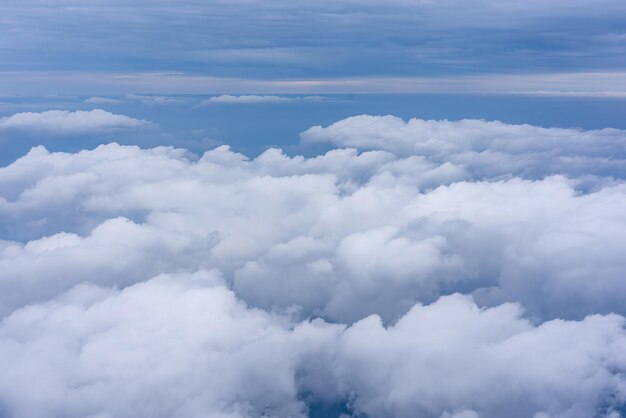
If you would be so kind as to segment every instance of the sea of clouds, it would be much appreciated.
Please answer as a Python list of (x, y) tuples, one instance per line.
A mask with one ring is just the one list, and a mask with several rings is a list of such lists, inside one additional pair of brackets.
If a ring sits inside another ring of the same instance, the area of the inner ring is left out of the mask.
[[(272, 148), (253, 159), (222, 146), (198, 156), (172, 147), (145, 149), (112, 143), (75, 153), (50, 152), (40, 145), (0, 171), (0, 417), (308, 417), (320, 405), (340, 405), (347, 416), (417, 418), (532, 417), (536, 418), (621, 417), (626, 405), (626, 131), (611, 129), (589, 131), (506, 124), (479, 120), (431, 121), (362, 115), (302, 132), (302, 143), (329, 146), (331, 151), (314, 157), (291, 156)], [(131, 126), (147, 124), (118, 114), (67, 113), (18, 115), (0, 120), (0, 127), (36, 121), (36, 127), (84, 128), (83, 117)]]

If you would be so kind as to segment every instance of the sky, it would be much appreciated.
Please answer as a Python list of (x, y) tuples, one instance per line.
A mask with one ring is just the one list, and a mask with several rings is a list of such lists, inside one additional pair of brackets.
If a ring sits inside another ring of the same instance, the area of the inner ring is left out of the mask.
[(265, 93), (429, 92), (506, 91), (617, 92), (623, 96), (626, 89), (624, 38), (626, 7), (621, 0), (529, 1), (448, 0), (437, 2), (422, 0), (393, 0), (381, 2), (367, 0), (311, 1), (253, 0), (215, 1), (185, 0), (181, 1), (73, 0), (8, 0), (3, 3), (0, 21), (0, 70), (3, 79), (0, 94), (36, 94), (157, 92), (200, 93)]
[(0, 10), (0, 418), (209, 418), (626, 418), (626, 80), (626, 2), (615, 0), (388, 0), (288, 1), (4, 0)]

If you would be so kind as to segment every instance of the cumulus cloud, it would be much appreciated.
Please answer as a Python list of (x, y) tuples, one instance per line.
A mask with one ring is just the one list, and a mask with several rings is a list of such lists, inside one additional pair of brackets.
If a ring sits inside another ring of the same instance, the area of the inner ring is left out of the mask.
[(626, 403), (624, 318), (626, 229), (625, 132), (617, 130), (554, 129), (481, 121), (405, 121), (392, 117), (360, 116), (303, 132), (303, 141), (328, 143), (339, 147), (313, 157), (291, 156), (273, 148), (252, 159), (223, 145), (199, 156), (171, 147), (143, 148), (110, 144), (75, 153), (50, 152), (39, 146), (0, 171), (0, 349), (0, 406), (12, 416), (153, 416), (296, 417), (314, 413), (317, 405), (336, 406), (349, 415), (379, 417), (618, 417)]
[(295, 369), (300, 357), (316, 348), (305, 345), (308, 339), (315, 336), (315, 330), (288, 331), (285, 320), (257, 310), (248, 309), (223, 287), (205, 287), (220, 279), (209, 271), (184, 277), (162, 277), (119, 291), (83, 285), (46, 304), (24, 308), (4, 320), (0, 332), (0, 348), (6, 373), (0, 379), (0, 399), (5, 410), (17, 417), (71, 416), (126, 417), (138, 416), (171, 417), (248, 417), (261, 416), (304, 417), (305, 406), (297, 397)]
[(214, 104), (253, 104), (276, 103), (310, 102), (318, 102), (328, 100), (321, 96), (286, 97), (285, 96), (265, 95), (221, 95), (219, 96), (215, 96), (202, 101), (201, 104), (205, 105)]
[[(18, 262), (30, 244), (64, 231), (92, 243), (94, 234), (116, 225), (125, 226), (120, 232), (95, 236), (112, 237), (94, 254), (111, 261), (111, 266), (129, 269), (122, 276), (102, 272), (105, 278), (142, 278), (155, 273), (149, 260), (158, 254), (162, 268), (191, 271), (199, 266), (220, 268), (240, 296), (253, 305), (268, 309), (300, 306), (305, 313), (351, 322), (374, 312), (390, 320), (408, 310), (417, 301), (428, 302), (453, 291), (472, 292), (482, 303), (523, 302), (530, 313), (543, 318), (578, 317), (597, 312), (624, 312), (621, 301), (626, 292), (622, 277), (626, 227), (622, 214), (626, 207), (626, 190), (620, 180), (566, 178), (556, 175), (534, 180), (517, 178), (473, 181), (470, 170), (450, 168), (447, 161), (439, 165), (412, 155), (404, 158), (382, 151), (334, 150), (315, 158), (289, 157), (278, 150), (269, 150), (253, 160), (222, 146), (195, 160), (184, 151), (164, 147), (147, 150), (113, 144), (77, 154), (49, 153), (40, 147), (0, 172), (0, 214), (5, 237), (26, 244), (9, 244), (4, 253), (6, 285), (18, 294), (22, 287), (10, 285), (17, 276), (56, 284), (45, 295), (59, 291), (60, 279), (43, 279), (63, 276), (68, 286), (80, 281), (84, 256), (77, 255), (90, 245), (56, 249), (53, 259), (68, 256), (58, 271), (48, 265), (48, 257), (25, 256), (24, 263)], [(129, 255), (139, 258), (122, 264), (115, 239), (123, 239)], [(591, 190), (581, 193), (581, 185), (592, 183)], [(587, 279), (592, 269), (595, 280)], [(134, 266), (143, 266), (141, 275)]]
[(21, 130), (43, 131), (63, 134), (72, 134), (88, 132), (109, 131), (107, 130), (142, 128), (150, 125), (148, 121), (131, 118), (125, 115), (115, 114), (99, 109), (95, 109), (90, 111), (79, 111), (51, 110), (38, 113), (32, 112), (27, 112), (19, 113), (6, 117), (0, 118), (0, 130), (6, 130), (10, 129)]
[[(578, 322), (550, 321), (536, 327), (520, 317), (519, 306), (507, 304), (481, 311), (468, 297), (453, 294), (429, 306), (416, 306), (393, 326), (385, 328), (377, 316), (369, 317), (355, 324), (341, 336), (336, 373), (343, 387), (348, 387), (357, 395), (354, 402), (355, 409), (370, 416), (391, 417), (485, 416), (490, 417), (506, 416), (517, 417), (560, 416), (564, 417), (609, 416), (614, 406), (625, 402), (622, 379), (613, 380), (611, 368), (624, 357), (619, 354), (625, 343), (624, 318), (615, 316), (593, 316)], [(615, 404), (599, 406), (596, 401), (602, 392), (609, 393)], [(604, 357), (608, 362), (595, 361)]]
[(391, 327), (384, 327), (377, 315), (366, 318), (349, 327), (319, 321), (294, 322), (290, 317), (249, 308), (224, 286), (216, 272), (203, 271), (190, 275), (163, 275), (119, 291), (83, 284), (46, 303), (24, 307), (4, 319), (0, 326), (0, 402), (15, 417), (80, 416), (228, 417), (306, 417), (306, 395), (329, 402), (345, 402), (355, 414), (384, 417), (560, 416), (565, 417), (607, 416), (626, 399), (624, 384), (626, 337), (621, 316), (593, 316), (579, 322), (552, 321), (536, 326), (521, 318), (519, 305), (503, 305), (486, 310), (478, 308), (469, 297), (453, 295), (428, 306), (416, 306)]
[(394, 116), (378, 116), (362, 115), (342, 120), (327, 127), (315, 126), (302, 133), (302, 138), (305, 142), (318, 143), (328, 143), (342, 147), (353, 147), (363, 150), (385, 150), (401, 157), (415, 156), (440, 166), (447, 162), (470, 171), (470, 179), (515, 175), (530, 178), (539, 178), (551, 173), (556, 173), (577, 176), (585, 174), (626, 177), (626, 132), (615, 129), (605, 129), (593, 131), (585, 131), (574, 129), (545, 128), (528, 125), (511, 125), (495, 121), (472, 120), (450, 121), (411, 119), (406, 122)]

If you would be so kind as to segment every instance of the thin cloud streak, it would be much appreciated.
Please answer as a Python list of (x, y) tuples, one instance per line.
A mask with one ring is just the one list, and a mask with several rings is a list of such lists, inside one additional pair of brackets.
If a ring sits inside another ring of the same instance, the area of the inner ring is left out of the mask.
[(220, 95), (202, 101), (199, 105), (230, 104), (255, 104), (278, 103), (317, 102), (328, 101), (329, 99), (319, 96), (289, 97), (270, 95)]
[(524, 75), (504, 74), (490, 74), (450, 77), (368, 77), (312, 79), (261, 79), (227, 78), (198, 75), (171, 74), (166, 76), (143, 73), (72, 73), (10, 72), (0, 73), (4, 80), (8, 80), (0, 94), (56, 94), (69, 91), (74, 94), (122, 94), (160, 92), (166, 94), (180, 94), (189, 93), (235, 95), (300, 94), (384, 93), (493, 94), (551, 94), (562, 91), (569, 96), (593, 96), (606, 97), (607, 92), (626, 92), (626, 71), (618, 72), (605, 72), (553, 73)]

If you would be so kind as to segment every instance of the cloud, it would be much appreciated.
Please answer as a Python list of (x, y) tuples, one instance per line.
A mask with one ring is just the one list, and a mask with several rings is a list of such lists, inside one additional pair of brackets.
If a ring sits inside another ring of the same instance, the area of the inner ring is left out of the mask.
[[(127, 285), (159, 272), (150, 260), (158, 256), (161, 268), (171, 271), (192, 271), (199, 267), (220, 269), (239, 295), (250, 304), (270, 310), (298, 305), (304, 314), (351, 322), (375, 312), (390, 321), (408, 310), (416, 301), (427, 302), (455, 291), (473, 293), (480, 302), (489, 305), (510, 301), (521, 302), (532, 315), (546, 319), (558, 317), (579, 318), (592, 313), (625, 312), (621, 301), (626, 292), (621, 283), (626, 230), (622, 214), (626, 204), (620, 144), (622, 131), (554, 130), (479, 121), (406, 123), (392, 118), (370, 118), (345, 120), (351, 128), (336, 141), (380, 150), (337, 149), (313, 158), (288, 157), (279, 150), (269, 150), (252, 160), (222, 145), (196, 160), (185, 151), (164, 147), (147, 150), (113, 144), (76, 154), (50, 153), (40, 147), (0, 171), (0, 213), (4, 237), (23, 243), (9, 244), (1, 257), (5, 287), (17, 305), (28, 302), (30, 288), (12, 284), (17, 276), (41, 283), (36, 301), (79, 283), (86, 274), (97, 283)], [(61, 247), (39, 254), (26, 250), (39, 247), (38, 241), (62, 232), (75, 234), (82, 244), (75, 247)], [(553, 148), (569, 158), (555, 163)], [(539, 145), (525, 139), (531, 134)], [(588, 280), (590, 267), (596, 279)]]
[(315, 415), (315, 408), (335, 408), (353, 416), (390, 417), (617, 417), (626, 403), (625, 319), (626, 195), (623, 130), (555, 129), (474, 120), (430, 121), (363, 115), (305, 131), (302, 141), (332, 145), (327, 153), (304, 158), (271, 148), (253, 159), (222, 145), (199, 156), (171, 147), (143, 148), (110, 144), (74, 153), (52, 152), (38, 146), (0, 171), (0, 333), (0, 409), (13, 416), (155, 416), (294, 417)]
[(105, 97), (94, 96), (84, 100), (84, 103), (91, 104), (114, 104), (125, 103), (125, 101), (124, 100), (106, 97)]
[(477, 92), (483, 94), (487, 94), (491, 93), (493, 94), (516, 95), (535, 96), (558, 97), (567, 97), (610, 98), (626, 98), (626, 91), (556, 91), (543, 90), (539, 91), (514, 91), (492, 92)]
[(446, 121), (411, 119), (406, 122), (394, 116), (376, 116), (362, 115), (345, 119), (326, 127), (314, 126), (301, 134), (303, 141), (311, 143), (328, 143), (342, 147), (353, 147), (363, 150), (385, 150), (401, 157), (413, 156), (441, 167), (446, 163), (470, 171), (470, 177), (474, 179), (514, 175), (527, 178), (540, 178), (551, 173), (578, 176), (585, 174), (624, 178), (626, 174), (626, 132), (615, 129), (606, 129), (591, 131), (572, 129), (545, 128), (528, 125), (510, 125), (495, 121), (474, 120)]
[[(123, 97), (127, 100), (132, 101), (137, 101), (144, 104), (151, 105), (178, 104), (186, 101), (179, 97), (148, 95), (132, 94), (128, 94)], [(163, 77), (163, 75), (159, 75), (159, 77)]]
[(87, 132), (142, 128), (150, 125), (150, 123), (144, 120), (135, 119), (124, 115), (115, 114), (99, 109), (95, 109), (90, 111), (79, 111), (51, 110), (38, 113), (30, 112), (19, 113), (6, 117), (0, 118), (0, 130), (19, 130), (46, 131), (61, 134), (74, 134)]
[[(612, 382), (610, 367), (625, 342), (624, 318), (616, 316), (593, 316), (578, 322), (551, 321), (535, 327), (520, 317), (519, 305), (503, 305), (485, 310), (479, 309), (467, 296), (454, 295), (443, 298), (430, 306), (416, 306), (393, 326), (385, 328), (378, 317), (369, 317), (353, 325), (341, 337), (336, 374), (339, 378), (341, 387), (349, 388), (356, 396), (354, 407), (368, 416), (387, 417), (441, 416), (488, 417), (566, 416), (570, 417), (609, 416), (613, 407), (607, 404), (602, 412), (595, 401), (597, 395), (607, 390), (620, 405), (624, 398), (621, 382)], [(612, 358), (599, 368), (598, 358)], [(595, 372), (587, 373), (590, 366)]]
[[(5, 411), (20, 417), (49, 416), (59, 414), (70, 417), (99, 416), (131, 417), (137, 415), (159, 417), (198, 417), (202, 416), (251, 417), (269, 414), (279, 417), (304, 417), (305, 404), (297, 399), (295, 368), (306, 352), (316, 350), (305, 342), (312, 337), (317, 345), (316, 329), (287, 331), (286, 320), (261, 311), (248, 309), (223, 287), (206, 287), (220, 280), (212, 272), (202, 272), (189, 276), (163, 276), (120, 291), (83, 285), (49, 303), (22, 309), (3, 321), (0, 340), (2, 359), (14, 358), (12, 363), (1, 361), (7, 369), (0, 381), (0, 401)], [(26, 327), (34, 331), (29, 335), (19, 333)]]
[(221, 95), (219, 96), (215, 96), (201, 102), (202, 105), (215, 104), (252, 104), (275, 103), (306, 102), (317, 102), (327, 100), (323, 97), (319, 96), (288, 97), (269, 95), (241, 95), (237, 96), (229, 95)]
[[(565, 92), (593, 97), (618, 97), (621, 91), (626, 91), (626, 76), (626, 72), (608, 69), (593, 71), (562, 69), (558, 73), (552, 70), (541, 73), (524, 74), (496, 73), (492, 71), (486, 75), (465, 74), (451, 76), (440, 74), (382, 76), (361, 74), (348, 77), (316, 77), (312, 76), (296, 78), (289, 77), (266, 79), (251, 75), (247, 77), (234, 77), (231, 73), (220, 76), (209, 76), (193, 74), (175, 74), (165, 77), (149, 73), (128, 70), (124, 72), (93, 72), (85, 71), (80, 73), (56, 71), (52, 73), (28, 72), (16, 72), (5, 75), (12, 82), (3, 87), (2, 93), (17, 95), (28, 93), (33, 95), (50, 94), (60, 94), (58, 86), (63, 86), (63, 91), (83, 95), (94, 94), (94, 89), (101, 95), (116, 93), (122, 95), (131, 91), (149, 93), (155, 91), (171, 94), (223, 94), (227, 96), (241, 97), (227, 93), (244, 90), (252, 96), (275, 95), (312, 95), (303, 97), (329, 97), (316, 95), (367, 93), (441, 93), (468, 94), (532, 94), (536, 92), (548, 92), (556, 85)], [(276, 96), (291, 98), (293, 96)]]
[[(445, 74), (456, 75), (508, 73), (513, 69), (519, 74), (538, 73), (551, 74), (568, 69), (575, 71), (609, 71), (625, 67), (622, 34), (612, 28), (620, 25), (625, 9), (619, 0), (581, 0), (574, 5), (562, 0), (551, 0), (548, 9), (539, 1), (508, 1), (503, 4), (480, 0), (430, 2), (397, 0), (383, 4), (369, 0), (322, 1), (318, 2), (245, 1), (204, 3), (186, 0), (175, 11), (164, 2), (156, 3), (148, 10), (145, 1), (132, 4), (122, 0), (87, 6), (76, 0), (66, 0), (61, 4), (45, 1), (27, 17), (21, 13), (20, 1), (7, 0), (4, 7), (5, 41), (2, 58), (5, 71), (40, 69), (42, 74), (61, 70), (74, 73), (111, 71), (116, 72), (139, 70), (163, 78), (160, 74), (177, 75), (178, 71), (158, 71), (164, 68), (175, 68), (187, 74), (200, 73), (209, 68), (214, 76), (262, 80), (306, 78), (347, 78), (380, 74), (401, 77), (413, 76), (417, 67), (422, 75)], [(100, 36), (85, 36), (88, 29), (99, 26)], [(130, 45), (123, 40), (138, 39), (148, 33), (153, 35)], [(75, 84), (71, 82), (57, 89), (64, 90)], [(128, 16), (133, 16), (134, 25), (128, 25)], [(478, 48), (467, 48), (468, 44), (482, 46)], [(573, 24), (584, 20), (584, 25)]]
[[(84, 103), (93, 104), (115, 104), (137, 102), (148, 105), (156, 105), (175, 104), (184, 103), (185, 99), (178, 97), (153, 95), (135, 94), (127, 94), (120, 98), (115, 98), (95, 96), (85, 100)], [(156, 77), (171, 76), (169, 75), (162, 75), (150, 74), (151, 77)], [(171, 74), (174, 75), (183, 75), (181, 74)]]
[(519, 305), (505, 305), (480, 310), (468, 296), (452, 295), (427, 306), (416, 306), (392, 326), (384, 327), (375, 315), (349, 326), (315, 321), (294, 322), (292, 318), (249, 308), (221, 283), (219, 275), (213, 271), (202, 271), (189, 275), (163, 275), (121, 290), (83, 284), (44, 304), (27, 306), (4, 318), (0, 326), (0, 399), (4, 410), (17, 417), (62, 415), (67, 417), (108, 416), (198, 417), (202, 416), (239, 417), (306, 417), (310, 396), (321, 402), (345, 402), (355, 414), (384, 417), (443, 417), (609, 416), (626, 398), (623, 373), (626, 366), (622, 353), (626, 345), (624, 318), (615, 315), (590, 317), (580, 322), (551, 321), (536, 327), (522, 317)]

